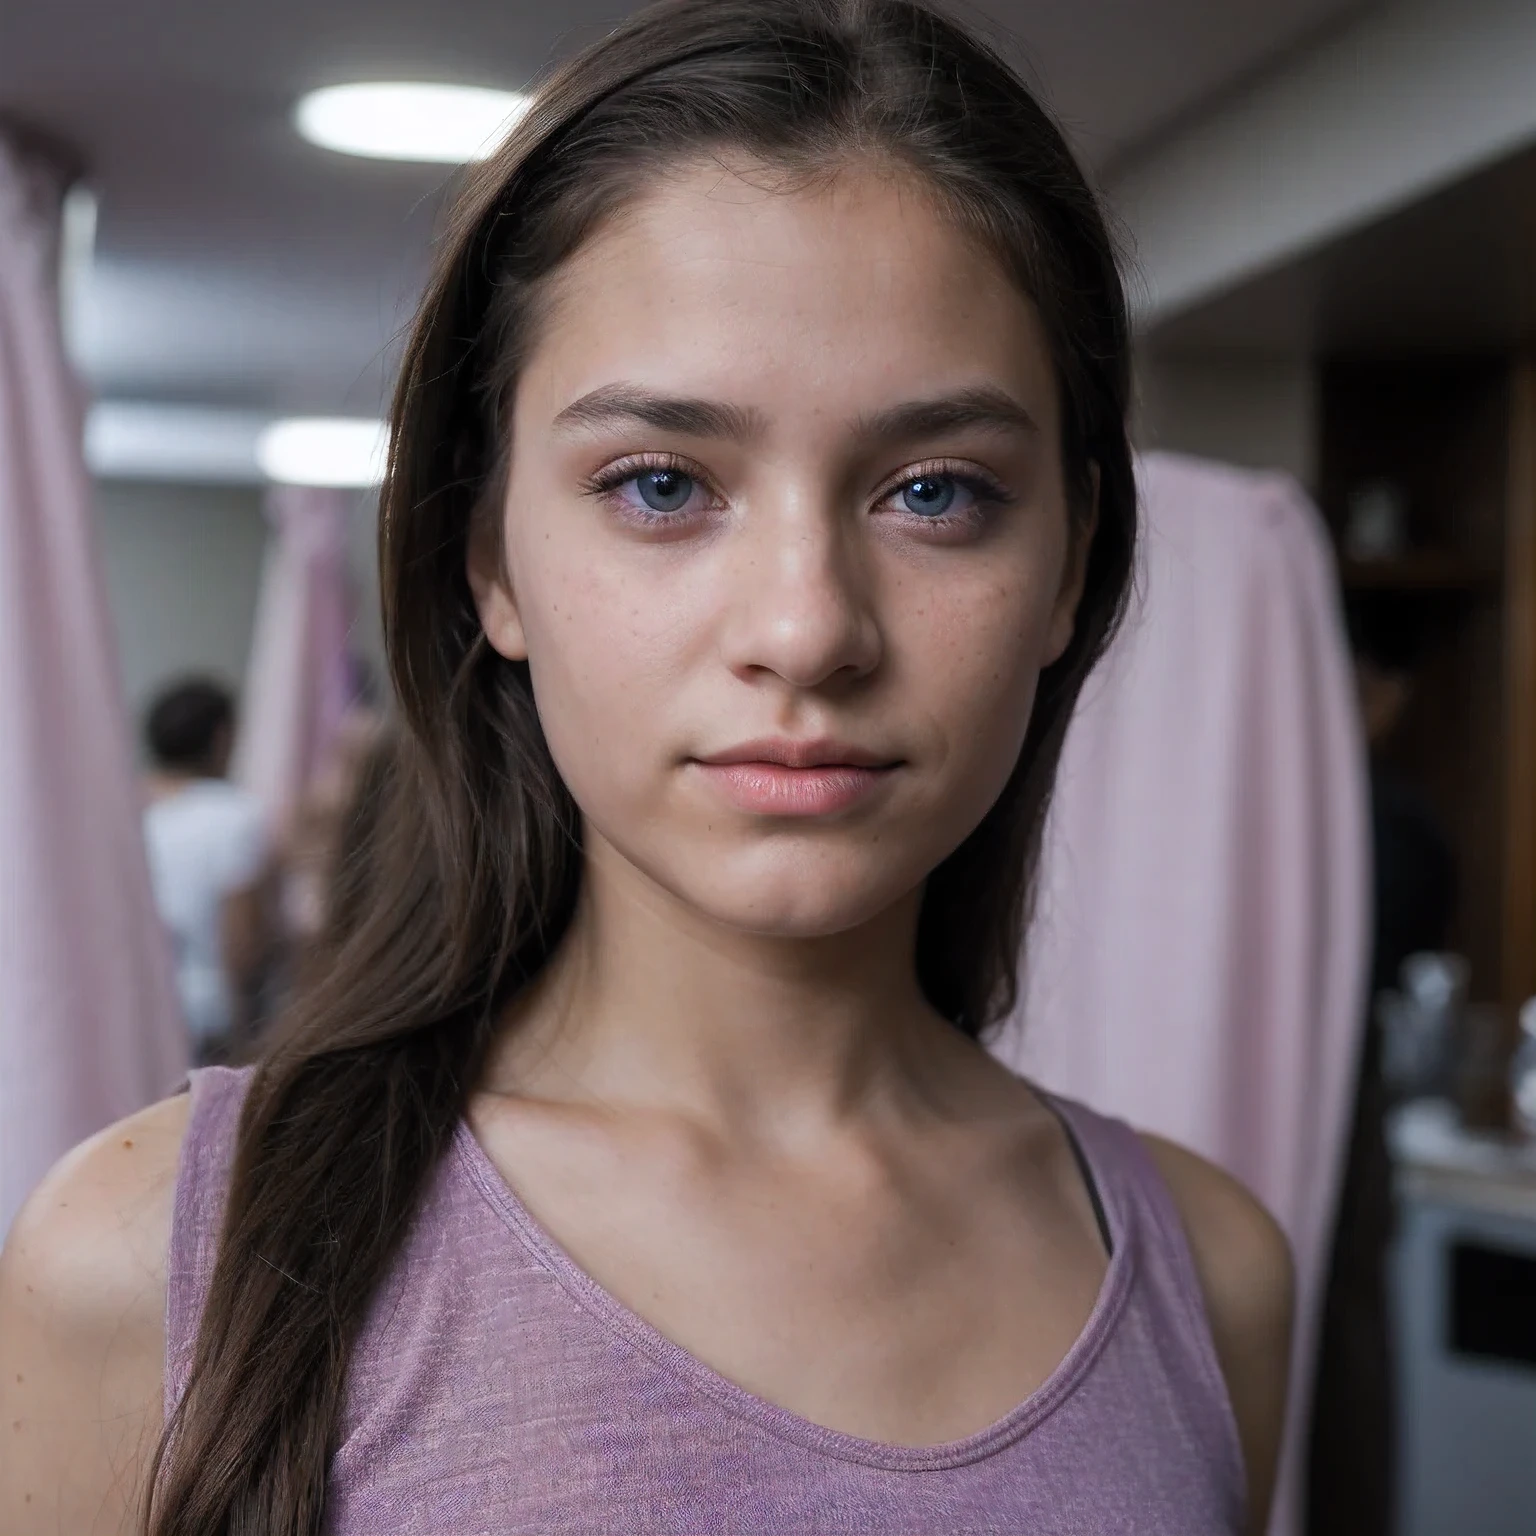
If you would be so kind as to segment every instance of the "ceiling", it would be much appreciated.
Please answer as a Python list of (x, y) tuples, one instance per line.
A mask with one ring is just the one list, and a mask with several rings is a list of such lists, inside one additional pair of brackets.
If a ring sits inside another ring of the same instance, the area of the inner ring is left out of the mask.
[(1299, 259), (1259, 275), (1171, 319), (1152, 333), (1150, 341), (1163, 351), (1305, 357), (1320, 354), (1508, 351), (1536, 340), (1536, 149), (1509, 156), (1381, 219), (1352, 230)]
[[(594, 36), (624, 8), (622, 0), (433, 0), (0, 0), (0, 110), (75, 146), (100, 197), (96, 266), (83, 313), (79, 358), (99, 396), (267, 411), (373, 414), (383, 401), (393, 348), (423, 272), (444, 179), (443, 169), (346, 159), (300, 142), (288, 123), (294, 99), (317, 85), (372, 78), (420, 78), (519, 87), (550, 59)], [(1361, 6), (1361, 0), (982, 0), (969, 8), (1024, 40), (1023, 56), (1090, 163), (1100, 168)]]

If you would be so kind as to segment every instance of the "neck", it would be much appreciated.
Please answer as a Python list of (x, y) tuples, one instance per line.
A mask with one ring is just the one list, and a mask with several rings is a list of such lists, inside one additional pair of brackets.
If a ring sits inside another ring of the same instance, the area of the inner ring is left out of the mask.
[(724, 928), (657, 886), (611, 849), (589, 849), (583, 895), (567, 936), (544, 974), (514, 1006), (485, 1080), (490, 1091), (676, 1112), (740, 1136), (771, 1125), (777, 1138), (866, 1111), (878, 1100), (922, 1088), (923, 1065), (954, 1031), (928, 1007), (917, 985), (914, 956), (920, 890), (855, 929), (828, 937), (782, 939)]
[(156, 768), (144, 776), (145, 791), (151, 800), (163, 799), (175, 794), (189, 785), (199, 781), (206, 776), (193, 770)]

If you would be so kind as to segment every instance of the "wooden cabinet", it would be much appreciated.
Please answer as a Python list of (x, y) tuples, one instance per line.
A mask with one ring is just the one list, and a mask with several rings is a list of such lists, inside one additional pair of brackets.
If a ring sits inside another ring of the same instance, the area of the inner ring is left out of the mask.
[[(1377, 221), (1342, 230), (1336, 238), (1163, 320), (1142, 345), (1162, 355), (1221, 362), (1221, 378), (1264, 373), (1290, 380), (1304, 363), (1314, 386), (1316, 433), (1301, 471), (1337, 533), (1342, 533), (1352, 492), (1373, 480), (1390, 482), (1405, 498), (1408, 541), (1398, 560), (1340, 563), (1350, 603), (1379, 602), (1411, 615), (1422, 642), (1418, 692), (1391, 753), (1395, 770), (1422, 790), (1449, 833), (1460, 867), (1461, 897), (1452, 941), (1473, 960), (1475, 997), (1503, 1004), (1513, 1031), (1513, 1006), (1536, 992), (1536, 280), (1536, 147), (1526, 147)], [(1223, 418), (1242, 417), (1241, 403), (1225, 402)]]
[(1458, 864), (1458, 899), (1450, 944), (1472, 960), (1472, 996), (1512, 1007), (1536, 992), (1536, 353), (1457, 357), (1375, 352), (1330, 356), (1320, 363), (1317, 494), (1342, 548), (1351, 498), (1370, 484), (1390, 485), (1404, 512), (1406, 543), (1400, 555), (1377, 561), (1340, 561), (1347, 606), (1402, 628), (1416, 652), (1414, 694), (1385, 754), (1393, 774), (1422, 793), (1448, 834)]

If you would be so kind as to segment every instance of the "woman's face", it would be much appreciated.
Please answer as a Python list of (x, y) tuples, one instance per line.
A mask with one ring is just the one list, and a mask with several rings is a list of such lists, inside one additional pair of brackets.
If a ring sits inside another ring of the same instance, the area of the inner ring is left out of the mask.
[(588, 857), (598, 869), (626, 868), (708, 918), (744, 931), (806, 938), (847, 930), (907, 897), (977, 824), (998, 797), (1021, 749), (1039, 672), (1067, 646), (1080, 584), (1080, 540), (1071, 536), (1059, 451), (1059, 407), (1040, 320), (994, 261), (942, 219), (918, 185), (882, 170), (849, 171), (812, 190), (790, 190), (710, 164), (671, 175), (589, 241), (557, 276), (514, 405), (502, 548), (473, 552), (470, 578), (489, 642), (507, 658), (527, 658), (551, 754), (583, 813)]

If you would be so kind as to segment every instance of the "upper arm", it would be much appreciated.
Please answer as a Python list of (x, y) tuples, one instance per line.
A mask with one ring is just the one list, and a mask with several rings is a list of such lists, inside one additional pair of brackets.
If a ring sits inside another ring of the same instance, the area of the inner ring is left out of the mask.
[(247, 982), (266, 956), (270, 909), (275, 894), (271, 841), (264, 815), (254, 801), (241, 800), (231, 805), (222, 848), (220, 934), (224, 962), (231, 976), (239, 983)]
[(1174, 1144), (1148, 1135), (1144, 1139), (1173, 1195), (1186, 1231), (1206, 1305), (1216, 1351), (1233, 1406), (1247, 1470), (1251, 1533), (1260, 1536), (1266, 1525), (1284, 1423), (1292, 1321), (1294, 1280), (1289, 1245), (1274, 1219), (1244, 1187), (1220, 1169)]
[(40, 1185), (14, 1222), (0, 1258), (0, 1527), (11, 1536), (80, 1536), (137, 1531), (145, 1480), (161, 1433), (166, 1272), (177, 1161), (188, 1112), (185, 1095), (132, 1115), (71, 1152)]
[(222, 953), (227, 971), (235, 982), (244, 985), (258, 969), (267, 950), (269, 896), (266, 881), (230, 891), (223, 898), (220, 911)]

